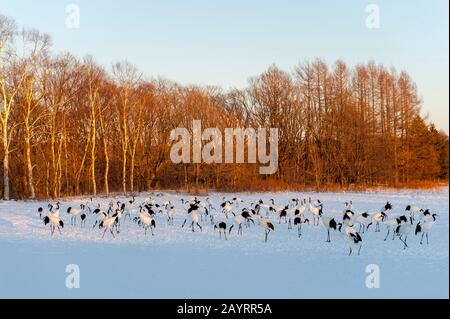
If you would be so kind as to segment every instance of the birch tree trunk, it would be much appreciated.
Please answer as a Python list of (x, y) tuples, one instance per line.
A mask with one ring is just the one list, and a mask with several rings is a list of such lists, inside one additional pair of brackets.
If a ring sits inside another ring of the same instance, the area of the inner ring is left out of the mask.
[(84, 167), (84, 163), (85, 163), (89, 147), (90, 140), (90, 136), (91, 136), (89, 133), (88, 137), (84, 151), (83, 157), (81, 162), (80, 167), (77, 174), (76, 185), (76, 193), (78, 196), (79, 192), (79, 188), (81, 173)]
[(104, 154), (105, 158), (105, 162), (104, 181), (105, 192), (108, 196), (109, 192), (109, 159), (108, 150), (107, 139), (104, 124), (103, 118), (100, 114), (99, 120), (102, 133), (103, 149)]
[[(3, 144), (4, 148), (4, 152), (5, 152), (3, 160), (4, 177), (3, 179), (4, 189), (3, 196), (4, 200), (9, 200), (10, 198), (9, 179), (9, 154), (7, 150), (7, 146), (5, 146), (5, 142)], [(5, 140), (4, 136), (3, 135), (4, 142)]]
[(94, 96), (90, 95), (91, 105), (91, 158), (91, 176), (93, 188), (93, 195), (96, 196), (97, 194), (97, 189), (95, 175), (95, 163), (96, 159), (95, 159), (96, 137), (97, 133), (96, 128), (96, 112), (95, 107), (96, 93), (94, 93)]
[(31, 138), (29, 130), (28, 125), (25, 126), (27, 127), (26, 134), (25, 142), (26, 154), (26, 161), (28, 176), (28, 182), (30, 195), (30, 199), (35, 199), (35, 191), (33, 175), (33, 169), (31, 157), (31, 141), (30, 143)]

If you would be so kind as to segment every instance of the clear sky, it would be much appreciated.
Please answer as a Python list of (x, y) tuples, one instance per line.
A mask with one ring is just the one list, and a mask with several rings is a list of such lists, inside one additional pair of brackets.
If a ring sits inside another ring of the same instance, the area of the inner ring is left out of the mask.
[[(127, 0), (0, 0), (0, 13), (12, 17), (22, 26), (37, 28), (52, 35), (55, 51), (68, 51), (79, 56), (92, 54), (100, 64), (108, 66), (117, 61), (126, 59), (137, 65), (146, 76), (161, 76), (186, 84), (204, 84), (219, 85), (226, 89), (234, 87), (241, 88), (245, 86), (249, 77), (258, 75), (273, 63), (288, 71), (300, 61), (320, 57), (331, 63), (340, 58), (348, 64), (364, 63), (371, 59), (378, 63), (408, 71), (417, 84), (424, 101), (424, 114), (429, 113), (431, 120), (448, 133), (449, 129), (449, 0), (317, 0), (313, 1), (287, 0), (270, 1), (256, 0), (155, 0), (151, 1)], [(370, 29), (366, 27), (366, 6), (371, 3), (378, 4), (380, 11), (380, 29)], [(66, 5), (77, 4), (80, 10), (80, 29), (66, 28)]]

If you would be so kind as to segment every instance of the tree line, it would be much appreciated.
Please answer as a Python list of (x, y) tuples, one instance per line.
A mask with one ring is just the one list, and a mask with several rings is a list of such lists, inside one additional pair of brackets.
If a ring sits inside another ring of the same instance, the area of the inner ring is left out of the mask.
[[(52, 54), (50, 37), (38, 31), (19, 29), (13, 20), (0, 15), (0, 125), (2, 170), (0, 190), (3, 198), (55, 198), (63, 196), (117, 192), (130, 193), (157, 188), (180, 188), (191, 190), (206, 188), (221, 190), (270, 189), (284, 187), (312, 187), (319, 189), (332, 185), (346, 188), (353, 185), (368, 187), (378, 185), (406, 185), (419, 181), (448, 181), (448, 136), (434, 127), (421, 113), (422, 102), (415, 84), (408, 74), (371, 62), (350, 67), (340, 60), (330, 66), (320, 59), (301, 62), (288, 73), (273, 65), (260, 75), (250, 79), (246, 88), (226, 91), (214, 86), (186, 86), (161, 78), (146, 79), (135, 66), (127, 62), (118, 62), (108, 71), (89, 56), (81, 59), (69, 54)], [(204, 127), (230, 128), (271, 127), (279, 129), (279, 169), (274, 176), (260, 175), (256, 164), (173, 164), (170, 159), (170, 130), (179, 127), (190, 128), (193, 120), (201, 120)]]

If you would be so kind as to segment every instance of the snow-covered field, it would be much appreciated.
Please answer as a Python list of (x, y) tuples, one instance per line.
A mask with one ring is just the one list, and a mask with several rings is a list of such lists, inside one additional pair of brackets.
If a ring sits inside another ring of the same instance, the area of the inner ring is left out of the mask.
[[(37, 213), (38, 207), (47, 207), (47, 202), (0, 202), (0, 298), (28, 298), (227, 298), (449, 298), (449, 200), (448, 187), (436, 191), (357, 193), (312, 193), (238, 194), (244, 201), (241, 208), (260, 198), (267, 202), (273, 197), (277, 205), (286, 204), (292, 197), (320, 199), (324, 204), (324, 215), (341, 219), (345, 201), (353, 200), (353, 210), (375, 212), (389, 200), (394, 206), (389, 218), (403, 214), (407, 204), (413, 204), (439, 214), (438, 220), (430, 235), (430, 245), (419, 245), (420, 237), (413, 234), (408, 239), (409, 248), (405, 250), (399, 239), (383, 241), (386, 232), (375, 233), (373, 228), (363, 236), (361, 255), (348, 256), (348, 247), (340, 232), (332, 232), (332, 243), (326, 243), (326, 231), (321, 223), (319, 227), (304, 225), (302, 238), (298, 238), (296, 229), (288, 230), (286, 224), (279, 224), (272, 212), (271, 218), (276, 230), (270, 234), (268, 242), (264, 244), (264, 230), (260, 227), (243, 228), (243, 237), (233, 231), (227, 241), (221, 240), (209, 222), (202, 221), (203, 231), (192, 233), (189, 227), (180, 228), (186, 215), (179, 198), (190, 199), (188, 195), (169, 193), (155, 199), (159, 202), (169, 200), (176, 205), (175, 226), (168, 226), (164, 215), (158, 215), (155, 236), (144, 235), (144, 230), (128, 220), (122, 224), (121, 233), (114, 239), (108, 232), (102, 240), (102, 229), (92, 229), (93, 216), (89, 216), (85, 228), (71, 226), (67, 208), (85, 202), (87, 198), (76, 198), (61, 202), (61, 216), (65, 223), (61, 236), (57, 231), (51, 238), (49, 226), (44, 226)], [(66, 267), (70, 264), (77, 264), (80, 270), (80, 289), (66, 288)], [(368, 265), (378, 265), (380, 287), (368, 289), (366, 283)], [(218, 209), (223, 196), (233, 197), (225, 194), (209, 194)], [(106, 207), (110, 199), (94, 197), (94, 202)], [(141, 202), (150, 194), (140, 194), (135, 202)], [(216, 213), (216, 220), (225, 220), (224, 214)], [(125, 199), (117, 196), (114, 201)]]

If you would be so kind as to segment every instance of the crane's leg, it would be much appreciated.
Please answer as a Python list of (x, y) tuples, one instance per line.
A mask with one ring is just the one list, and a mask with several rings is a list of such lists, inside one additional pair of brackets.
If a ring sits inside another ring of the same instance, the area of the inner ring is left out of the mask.
[(384, 240), (385, 241), (386, 241), (390, 233), (390, 229), (388, 229), (386, 236)]
[(406, 238), (407, 238), (406, 236), (404, 241), (402, 238), (402, 237), (401, 235), (399, 239), (404, 243), (404, 249), (406, 249), (408, 247), (406, 242)]

